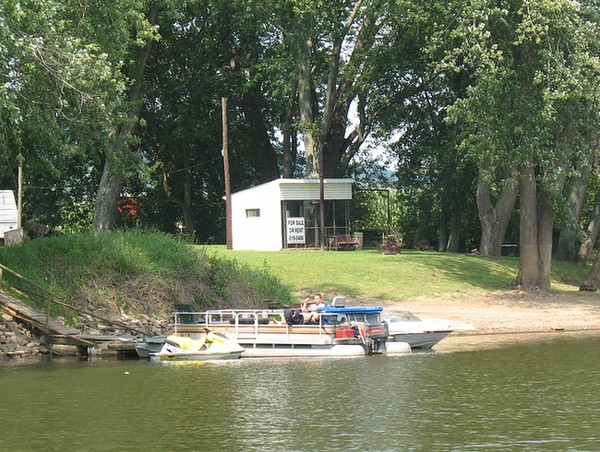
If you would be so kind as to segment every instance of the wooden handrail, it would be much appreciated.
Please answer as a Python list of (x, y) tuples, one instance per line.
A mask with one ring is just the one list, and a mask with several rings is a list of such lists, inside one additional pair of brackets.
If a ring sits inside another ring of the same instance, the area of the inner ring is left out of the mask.
[[(0, 270), (3, 270), (7, 271), (22, 280), (32, 285), (36, 288), (46, 293), (49, 297), (49, 301), (58, 305), (75, 311), (81, 314), (87, 315), (106, 323), (119, 326), (123, 328), (146, 336), (148, 333), (135, 328), (118, 321), (107, 319), (62, 301), (58, 296), (36, 282), (32, 281), (9, 268), (1, 264), (0, 265)], [(31, 295), (40, 298), (44, 298), (43, 296), (30, 289)], [(0, 283), (2, 282), (1, 275), (1, 271), (0, 272)]]
[(46, 325), (44, 325), (32, 319), (26, 318), (8, 310), (5, 308), (0, 308), (0, 311), (4, 312), (12, 316), (27, 322), (41, 329), (47, 329), (62, 336), (64, 336), (76, 341), (80, 342), (88, 346), (95, 346), (95, 343), (79, 337), (74, 335), (69, 334), (55, 329)]

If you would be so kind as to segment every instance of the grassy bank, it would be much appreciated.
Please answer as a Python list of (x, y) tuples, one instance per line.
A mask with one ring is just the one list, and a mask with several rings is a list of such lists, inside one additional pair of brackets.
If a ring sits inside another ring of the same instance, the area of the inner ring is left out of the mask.
[(222, 255), (211, 255), (163, 234), (129, 231), (110, 234), (80, 234), (36, 239), (13, 247), (0, 247), (0, 262), (35, 284), (27, 283), (5, 271), (4, 282), (40, 293), (39, 285), (71, 304), (89, 311), (102, 310), (158, 318), (168, 316), (174, 304), (190, 304), (199, 309), (228, 306), (253, 307), (290, 302), (290, 290), (277, 278), (268, 273), (261, 267), (233, 261)]
[[(484, 258), (457, 254), (404, 250), (398, 255), (383, 255), (377, 250), (371, 250), (338, 252), (306, 250), (290, 250), (278, 252), (228, 251), (222, 246), (211, 246), (209, 252), (253, 265), (265, 266), (286, 284), (293, 288), (296, 296), (318, 292), (330, 295), (341, 294), (351, 297), (381, 300), (402, 300), (451, 292), (462, 293), (506, 291), (513, 289), (519, 263), (516, 257)], [(577, 292), (580, 282), (590, 269), (562, 262), (553, 262), (552, 283), (553, 293)]]
[[(439, 294), (456, 293), (464, 294), (508, 291), (512, 290), (519, 259), (507, 257), (491, 259), (454, 254), (405, 250), (397, 256), (382, 255), (376, 250), (337, 252), (298, 250), (271, 252), (227, 251), (224, 246), (192, 246), (162, 234), (128, 231), (111, 234), (85, 234), (37, 239), (15, 247), (0, 247), (0, 263), (56, 294), (63, 300), (90, 311), (102, 310), (135, 316), (166, 318), (175, 304), (190, 304), (199, 309), (223, 307), (262, 307), (274, 305), (289, 305), (292, 301), (320, 291), (328, 298), (339, 294), (355, 299), (391, 301), (408, 300), (423, 296), (434, 297)], [(554, 261), (552, 279), (553, 292), (577, 294), (579, 283), (589, 269)], [(21, 283), (5, 271), (5, 283)]]

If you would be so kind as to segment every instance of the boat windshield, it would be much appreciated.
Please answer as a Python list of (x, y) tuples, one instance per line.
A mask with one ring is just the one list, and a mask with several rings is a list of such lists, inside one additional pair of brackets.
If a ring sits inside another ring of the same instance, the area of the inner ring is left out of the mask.
[(422, 320), (412, 313), (408, 311), (393, 311), (384, 315), (385, 320), (389, 323), (399, 322), (414, 321), (420, 321)]

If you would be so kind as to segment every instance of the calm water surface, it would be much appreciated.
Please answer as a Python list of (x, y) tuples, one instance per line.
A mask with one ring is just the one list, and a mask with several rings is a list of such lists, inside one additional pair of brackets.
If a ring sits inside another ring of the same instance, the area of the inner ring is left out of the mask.
[(24, 364), (0, 363), (0, 451), (58, 450), (69, 451), (191, 450), (196, 451), (368, 451), (452, 451), (511, 450), (552, 451), (600, 451), (600, 336), (563, 336), (543, 340), (490, 340), (489, 346), (474, 346), (475, 339), (445, 339), (436, 352), (391, 358), (373, 357), (344, 359), (242, 360), (218, 363), (168, 364), (139, 361), (55, 361)]

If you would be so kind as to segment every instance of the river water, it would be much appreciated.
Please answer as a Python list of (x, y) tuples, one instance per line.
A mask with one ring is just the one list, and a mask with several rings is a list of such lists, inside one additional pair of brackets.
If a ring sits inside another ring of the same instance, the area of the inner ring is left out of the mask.
[(504, 450), (559, 451), (600, 451), (600, 335), (569, 335), (565, 334), (526, 340), (524, 336), (497, 338), (446, 338), (433, 352), (394, 357), (367, 357), (340, 359), (243, 359), (231, 362), (185, 363), (155, 363), (143, 361), (89, 361), (57, 360), (29, 363), (0, 363), (0, 450), (5, 451), (312, 451), (500, 451)]

